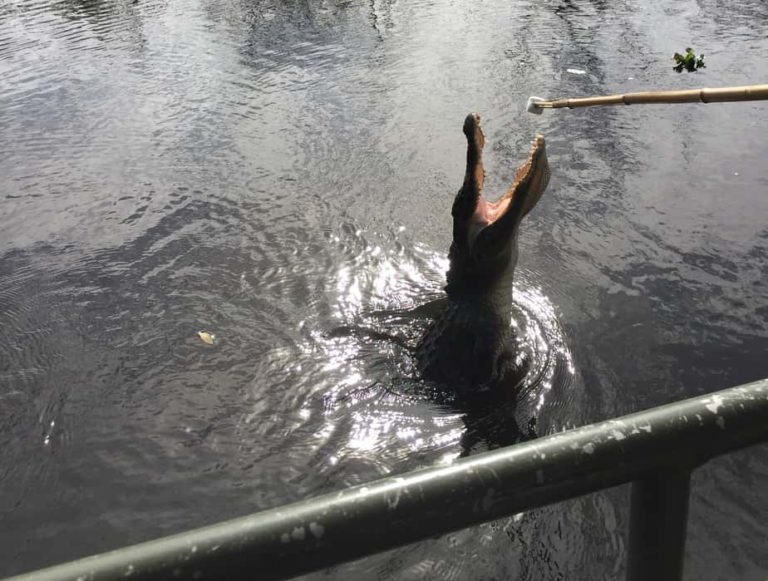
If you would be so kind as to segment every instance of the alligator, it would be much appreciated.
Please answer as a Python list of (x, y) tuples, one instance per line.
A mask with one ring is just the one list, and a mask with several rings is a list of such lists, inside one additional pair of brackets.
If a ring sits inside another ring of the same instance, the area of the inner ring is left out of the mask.
[(452, 387), (458, 395), (474, 396), (479, 393), (513, 392), (524, 374), (524, 363), (519, 361), (511, 325), (512, 309), (512, 284), (518, 257), (517, 238), (521, 221), (533, 208), (548, 185), (550, 174), (543, 135), (535, 135), (528, 158), (519, 169), (508, 192), (494, 203), (481, 196), (485, 175), (482, 160), (482, 152), (485, 142), (478, 114), (471, 114), (466, 117), (463, 128), (467, 141), (466, 171), (463, 184), (456, 196), (452, 207), (453, 237), (449, 252), (445, 304), (418, 343), (415, 353), (417, 367), (423, 379)]

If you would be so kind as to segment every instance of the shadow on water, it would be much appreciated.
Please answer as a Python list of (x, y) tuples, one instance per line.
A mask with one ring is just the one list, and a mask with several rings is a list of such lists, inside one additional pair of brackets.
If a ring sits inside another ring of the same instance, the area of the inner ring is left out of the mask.
[(158, 15), (158, 10), (156, 6), (149, 11), (144, 11), (139, 5), (140, 0), (56, 0), (50, 7), (51, 12), (61, 15), (66, 20), (57, 27), (63, 30), (69, 26), (79, 27), (81, 33), (74, 38), (70, 39), (76, 43), (88, 39), (91, 35), (97, 41), (103, 43), (109, 42), (124, 43), (133, 50), (145, 48), (146, 38), (143, 31), (146, 21)]
[(54, 5), (59, 9), (69, 18), (76, 20), (82, 18), (87, 18), (95, 22), (101, 19), (109, 21), (113, 19), (119, 4), (111, 0), (60, 0)]

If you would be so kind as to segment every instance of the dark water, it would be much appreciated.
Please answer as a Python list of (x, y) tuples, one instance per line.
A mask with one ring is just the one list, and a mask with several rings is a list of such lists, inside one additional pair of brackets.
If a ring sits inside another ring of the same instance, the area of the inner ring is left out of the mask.
[[(411, 308), (439, 295), (450, 234), (450, 204), (463, 175), (463, 115), (481, 111), (488, 140), (486, 190), (502, 192), (536, 131), (546, 135), (553, 175), (549, 190), (525, 224), (516, 288), (516, 322), (536, 354), (521, 408), (544, 434), (768, 376), (768, 176), (768, 105), (760, 103), (612, 108), (525, 114), (527, 96), (572, 96), (636, 90), (759, 83), (768, 72), (768, 5), (761, 1), (563, 2), (350, 1), (63, 0), (58, 2), (0, 1), (0, 575), (11, 574), (271, 507), (390, 474), (452, 461), (467, 447), (467, 418), (418, 391), (407, 354), (394, 343), (325, 335), (337, 325), (373, 324), (413, 341), (424, 322), (370, 316), (373, 311)], [(624, 573), (628, 492), (621, 488), (453, 534), (318, 574), (342, 579), (616, 579)], [(718, 460), (695, 472), (686, 574), (689, 579), (756, 579), (768, 576), (768, 464), (762, 447)], [(706, 54), (706, 70), (677, 76), (669, 57), (688, 46)], [(483, 451), (506, 426), (492, 424), (469, 448)], [(198, 330), (215, 334), (213, 346), (200, 341)]]

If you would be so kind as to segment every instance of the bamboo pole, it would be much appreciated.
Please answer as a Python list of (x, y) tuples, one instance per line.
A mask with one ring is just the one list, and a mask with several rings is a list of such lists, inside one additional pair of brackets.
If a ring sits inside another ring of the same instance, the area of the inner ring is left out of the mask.
[(533, 97), (529, 99), (528, 108), (529, 112), (541, 113), (541, 109), (550, 108), (575, 108), (601, 105), (671, 103), (678, 103), (699, 102), (703, 103), (718, 102), (731, 102), (757, 100), (768, 100), (768, 84), (718, 88), (707, 88), (687, 90), (638, 92), (612, 95), (570, 99), (549, 100)]

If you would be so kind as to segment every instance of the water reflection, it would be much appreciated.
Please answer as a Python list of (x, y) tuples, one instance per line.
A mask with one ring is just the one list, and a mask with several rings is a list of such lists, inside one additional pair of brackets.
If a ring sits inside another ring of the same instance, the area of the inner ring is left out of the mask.
[[(524, 113), (527, 96), (571, 96), (659, 88), (750, 84), (766, 70), (765, 3), (743, 0), (722, 5), (705, 0), (648, 3), (569, 1), (542, 3), (424, 1), (61, 1), (0, 2), (0, 243), (0, 538), (3, 575), (197, 526), (492, 447), (526, 434), (532, 417), (539, 435), (767, 375), (764, 279), (768, 273), (765, 107), (757, 103)], [(514, 318), (530, 367), (522, 397), (511, 407), (464, 409), (415, 381), (409, 353), (426, 321), (394, 315), (439, 298), (450, 234), (450, 205), (461, 178), (464, 145), (459, 125), (469, 111), (482, 112), (489, 135), (487, 189), (501, 191), (512, 178), (520, 152), (536, 131), (546, 134), (554, 178), (522, 234)], [(622, 574), (626, 499), (621, 489), (529, 513), (362, 561), (329, 573), (344, 578), (618, 578)], [(757, 542), (766, 530), (753, 516), (766, 511), (755, 475), (766, 472), (763, 457), (748, 451), (742, 459), (702, 468), (691, 509), (689, 575), (715, 578), (759, 576), (768, 566)], [(689, 44), (708, 55), (707, 72), (682, 78), (671, 71), (670, 55)], [(324, 334), (338, 325), (371, 327), (400, 341)], [(214, 346), (199, 341), (200, 328), (216, 333)], [(743, 531), (737, 546), (721, 532)]]

